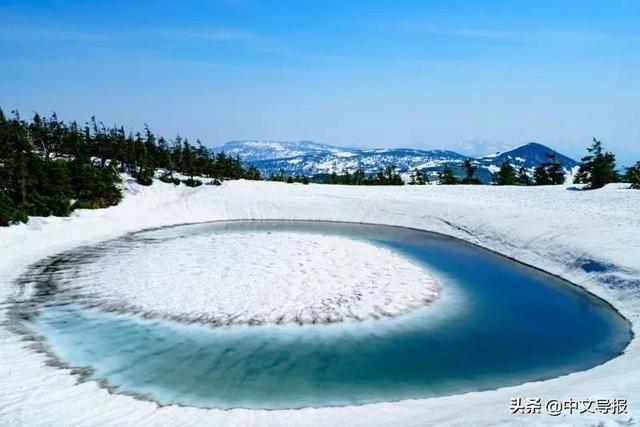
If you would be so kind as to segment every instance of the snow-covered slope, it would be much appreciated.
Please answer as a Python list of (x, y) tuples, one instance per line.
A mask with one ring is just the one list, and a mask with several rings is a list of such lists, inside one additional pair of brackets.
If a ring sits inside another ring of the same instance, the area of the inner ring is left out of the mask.
[(214, 150), (240, 156), (245, 162), (253, 164), (267, 177), (282, 172), (288, 175), (303, 175), (310, 176), (342, 172), (346, 170), (352, 173), (360, 167), (368, 174), (376, 173), (380, 169), (393, 164), (400, 173), (407, 173), (414, 169), (424, 170), (431, 175), (436, 175), (445, 165), (449, 165), (459, 175), (463, 174), (462, 165), (465, 159), (471, 159), (478, 167), (477, 175), (485, 183), (491, 182), (491, 173), (496, 171), (505, 160), (517, 167), (523, 166), (530, 169), (548, 160), (544, 154), (548, 152), (556, 153), (558, 160), (569, 174), (577, 162), (541, 144), (532, 143), (504, 152), (477, 158), (469, 157), (450, 150), (427, 150), (398, 148), (394, 149), (359, 149), (345, 148), (308, 142), (238, 141), (228, 143)]
[(531, 142), (507, 151), (485, 156), (477, 158), (481, 165), (490, 165), (499, 166), (504, 162), (508, 162), (517, 168), (522, 166), (528, 169), (534, 168), (540, 164), (549, 161), (548, 153), (555, 154), (555, 159), (568, 171), (578, 165), (578, 162), (544, 145), (535, 142)]
[(509, 150), (513, 147), (499, 142), (480, 139), (476, 139), (474, 140), (465, 141), (454, 145), (453, 149), (462, 154), (472, 157), (481, 157)]
[(331, 153), (336, 154), (341, 152), (348, 151), (348, 149), (307, 141), (230, 141), (221, 146), (212, 149), (213, 152), (224, 152), (229, 155), (234, 156), (240, 156), (243, 161), (252, 162), (257, 160), (272, 159), (284, 159), (307, 155)]
[[(546, 381), (528, 383), (519, 386), (453, 396), (355, 406), (269, 411), (240, 409), (211, 410), (174, 406), (161, 407), (153, 403), (109, 392), (93, 381), (78, 383), (72, 372), (48, 365), (46, 356), (31, 349), (30, 344), (6, 328), (7, 298), (14, 290), (14, 280), (32, 263), (44, 257), (85, 244), (91, 244), (142, 228), (189, 222), (229, 219), (316, 219), (400, 225), (450, 234), (515, 258), (577, 283), (608, 301), (632, 322), (636, 338), (640, 329), (640, 191), (627, 190), (625, 185), (610, 185), (600, 190), (582, 192), (568, 186), (534, 187), (452, 186), (355, 187), (238, 181), (224, 183), (221, 187), (205, 186), (190, 188), (156, 183), (148, 188), (127, 183), (126, 197), (119, 206), (95, 211), (78, 211), (69, 218), (32, 218), (29, 224), (0, 229), (0, 425), (58, 426), (73, 425), (239, 425), (321, 425), (384, 426), (463, 425), (638, 425), (640, 417), (640, 343), (634, 338), (624, 353), (599, 367)], [(555, 417), (543, 414), (510, 415), (509, 404), (513, 397), (539, 397), (544, 400), (628, 398), (628, 414), (575, 413)]]
[(410, 149), (368, 149), (370, 150), (342, 151), (335, 153), (314, 153), (290, 158), (258, 160), (251, 162), (267, 176), (278, 173), (282, 170), (287, 174), (312, 176), (321, 174), (342, 173), (346, 170), (352, 173), (359, 168), (363, 169), (368, 174), (376, 173), (379, 169), (391, 165), (396, 166), (400, 172), (408, 172), (416, 168), (437, 171), (445, 164), (459, 164), (464, 161), (465, 157), (454, 152), (442, 150), (433, 150), (429, 151)]

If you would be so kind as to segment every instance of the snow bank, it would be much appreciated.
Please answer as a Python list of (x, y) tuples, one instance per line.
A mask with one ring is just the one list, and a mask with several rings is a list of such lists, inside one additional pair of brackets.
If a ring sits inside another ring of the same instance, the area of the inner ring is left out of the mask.
[[(477, 186), (350, 187), (239, 181), (227, 183), (220, 187), (205, 186), (194, 188), (157, 183), (150, 187), (130, 186), (122, 205), (104, 210), (79, 212), (70, 218), (33, 218), (29, 224), (0, 230), (0, 322), (6, 317), (6, 300), (14, 290), (13, 281), (30, 264), (43, 257), (84, 244), (90, 244), (142, 228), (189, 222), (230, 219), (307, 219), (349, 221), (407, 226), (450, 234), (526, 262), (577, 283), (612, 303), (632, 324), (637, 334), (640, 312), (640, 193), (614, 184), (598, 191), (583, 192), (568, 186), (522, 188)], [(0, 424), (7, 425), (340, 425), (475, 425), (518, 424), (627, 425), (638, 424), (640, 413), (640, 347), (634, 338), (624, 354), (598, 367), (551, 380), (496, 390), (423, 400), (413, 400), (336, 408), (311, 408), (289, 411), (209, 410), (172, 406), (166, 407), (120, 395), (110, 394), (93, 382), (77, 384), (70, 372), (45, 365), (45, 356), (32, 351), (21, 338), (0, 325)], [(626, 398), (629, 402), (628, 415), (578, 414), (555, 417), (544, 415), (510, 415), (510, 398), (530, 396), (548, 399)]]

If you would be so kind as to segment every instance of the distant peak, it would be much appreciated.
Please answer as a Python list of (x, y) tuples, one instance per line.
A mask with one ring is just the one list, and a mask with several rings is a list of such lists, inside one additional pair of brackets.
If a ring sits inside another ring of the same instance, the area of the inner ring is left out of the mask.
[(499, 154), (500, 153), (509, 150), (511, 146), (503, 143), (484, 139), (474, 139), (472, 140), (464, 141), (452, 146), (452, 149), (465, 155), (471, 157), (482, 157)]
[(555, 152), (555, 150), (543, 144), (536, 142), (529, 142), (524, 144), (503, 152), (499, 154), (503, 154), (516, 151), (530, 150), (541, 151), (550, 151)]
[(546, 156), (547, 153), (554, 153), (556, 160), (560, 162), (564, 166), (569, 168), (574, 166), (578, 163), (576, 161), (543, 144), (536, 142), (529, 142), (512, 149), (492, 155), (484, 156), (478, 159), (487, 162), (487, 161), (500, 163), (504, 161), (513, 162), (519, 162), (527, 165), (528, 168), (549, 160)]

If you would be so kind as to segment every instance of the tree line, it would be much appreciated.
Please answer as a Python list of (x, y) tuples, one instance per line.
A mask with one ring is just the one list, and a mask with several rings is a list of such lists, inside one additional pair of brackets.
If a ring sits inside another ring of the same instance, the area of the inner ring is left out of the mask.
[[(630, 188), (640, 189), (640, 162), (626, 170), (624, 174), (618, 173), (614, 154), (604, 150), (602, 142), (594, 138), (591, 146), (587, 148), (587, 155), (581, 158), (579, 169), (574, 178), (575, 184), (586, 184), (585, 189), (596, 189), (613, 182), (626, 182), (631, 184)], [(502, 186), (506, 185), (533, 186), (564, 184), (566, 179), (564, 167), (558, 160), (555, 152), (545, 153), (546, 160), (531, 170), (521, 166), (517, 169), (507, 161), (503, 162), (498, 171), (492, 173), (492, 184)], [(303, 175), (287, 175), (283, 169), (269, 178), (272, 180), (291, 183), (297, 182), (306, 184), (310, 182), (345, 185), (404, 185), (395, 165), (389, 165), (374, 174), (367, 174), (360, 167), (352, 173), (345, 169), (341, 174), (336, 173), (316, 175), (310, 178)], [(463, 176), (457, 176), (451, 165), (445, 165), (437, 174), (437, 183), (441, 185), (480, 185), (484, 183), (476, 176), (478, 166), (471, 159), (467, 159), (462, 164)], [(408, 185), (421, 185), (430, 184), (429, 176), (426, 170), (413, 169), (409, 176)]]
[[(260, 173), (254, 165), (244, 168), (239, 157), (231, 157), (221, 153), (214, 154), (198, 140), (193, 145), (188, 139), (177, 136), (171, 140), (155, 136), (146, 125), (143, 131), (134, 134), (116, 126), (108, 127), (93, 117), (82, 126), (75, 122), (63, 122), (54, 114), (47, 118), (36, 113), (31, 120), (23, 120), (15, 110), (8, 118), (0, 108), (0, 226), (19, 221), (27, 222), (29, 216), (67, 216), (76, 208), (101, 208), (116, 205), (122, 198), (120, 185), (122, 173), (127, 173), (141, 185), (152, 185), (157, 174), (162, 182), (178, 185), (197, 186), (202, 185), (201, 177), (211, 178), (210, 184), (218, 184), (225, 179), (261, 179)], [(594, 138), (575, 176), (575, 183), (583, 183), (588, 190), (600, 188), (609, 183), (623, 181), (630, 183), (632, 188), (640, 189), (640, 162), (629, 168), (622, 175), (617, 172), (615, 155), (604, 150), (601, 142)], [(548, 153), (546, 161), (534, 168), (532, 173), (522, 166), (517, 170), (506, 161), (491, 178), (494, 185), (548, 185), (563, 184), (565, 180), (564, 170), (554, 153)], [(334, 173), (314, 177), (286, 175), (283, 171), (269, 178), (273, 181), (354, 185), (405, 185), (394, 164), (390, 165), (373, 174), (367, 174), (360, 167), (352, 173), (346, 170), (340, 174)], [(438, 184), (483, 184), (476, 176), (477, 165), (468, 158), (463, 165), (464, 175), (459, 177), (448, 164), (438, 174)], [(427, 171), (413, 169), (408, 184), (421, 185), (429, 183)]]
[[(366, 174), (362, 168), (358, 168), (352, 173), (345, 169), (339, 174), (335, 171), (329, 174), (317, 174), (310, 177), (303, 175), (290, 175), (286, 174), (285, 170), (281, 169), (269, 178), (272, 181), (291, 183), (299, 183), (306, 184), (313, 183), (343, 185), (363, 185), (367, 186), (390, 185), (404, 185), (404, 182), (398, 173), (395, 165), (389, 165), (384, 168), (380, 168), (377, 173), (371, 174)], [(421, 171), (416, 173), (421, 177), (425, 177)], [(412, 184), (418, 182), (409, 182)]]
[[(585, 189), (595, 189), (600, 188), (609, 183), (620, 182), (631, 183), (630, 188), (640, 189), (640, 161), (633, 166), (626, 169), (624, 174), (618, 173), (614, 154), (604, 150), (602, 142), (594, 138), (591, 146), (587, 148), (587, 155), (581, 158), (579, 169), (574, 178), (574, 184), (586, 184)], [(517, 169), (507, 161), (503, 162), (498, 171), (492, 173), (492, 185), (517, 185), (521, 186), (560, 185), (565, 183), (565, 171), (555, 152), (545, 153), (546, 160), (531, 170), (521, 166)], [(310, 181), (328, 184), (355, 185), (405, 185), (394, 165), (390, 165), (374, 174), (367, 175), (360, 167), (353, 174), (345, 170), (340, 174), (335, 173), (313, 176)], [(447, 164), (437, 173), (437, 183), (441, 185), (480, 185), (484, 183), (476, 176), (478, 166), (471, 159), (467, 159), (462, 163), (463, 175), (457, 176), (451, 165)], [(426, 170), (413, 169), (409, 176), (408, 185), (421, 185), (430, 184), (429, 176)], [(276, 181), (309, 183), (309, 178), (302, 176), (287, 176), (282, 171), (271, 178)]]
[(47, 118), (36, 113), (31, 120), (23, 120), (15, 110), (9, 117), (0, 109), (0, 226), (19, 221), (26, 222), (29, 216), (67, 216), (76, 208), (101, 208), (116, 205), (123, 198), (120, 187), (121, 173), (129, 173), (141, 185), (152, 185), (156, 171), (161, 170), (160, 180), (177, 185), (199, 186), (203, 182), (196, 177), (210, 177), (215, 184), (225, 179), (260, 179), (260, 172), (254, 167), (243, 168), (239, 158), (227, 156), (223, 153), (212, 154), (198, 139), (194, 145), (188, 139), (178, 136), (170, 140), (155, 136), (146, 125), (142, 132), (128, 133), (121, 127), (108, 127), (93, 117), (82, 126), (75, 122), (63, 122), (54, 114)]
[[(631, 184), (631, 188), (640, 189), (640, 161), (627, 169), (625, 174), (618, 173), (614, 154), (603, 149), (602, 142), (593, 137), (592, 145), (586, 149), (588, 154), (581, 158), (581, 163), (574, 179), (574, 184), (585, 184), (585, 189), (594, 189), (603, 188), (606, 184), (623, 181)], [(493, 174), (493, 184), (498, 185), (557, 185), (566, 182), (562, 165), (555, 158), (555, 153), (546, 153), (548, 160), (535, 168), (531, 177), (523, 166), (516, 172), (515, 168), (507, 162), (502, 164), (499, 171)]]
[(492, 174), (492, 181), (494, 185), (559, 185), (565, 183), (565, 172), (561, 163), (557, 161), (557, 157), (555, 152), (548, 152), (544, 154), (547, 160), (535, 167), (532, 174), (523, 166), (516, 170), (510, 163), (505, 161), (501, 166), (499, 171)]
[(342, 174), (338, 174), (334, 172), (324, 177), (322, 182), (326, 184), (359, 185), (371, 186), (388, 185), (405, 185), (401, 177), (397, 172), (397, 169), (395, 165), (389, 165), (384, 168), (379, 168), (378, 173), (365, 174), (364, 170), (360, 168), (356, 169), (352, 174), (348, 170), (344, 170)]

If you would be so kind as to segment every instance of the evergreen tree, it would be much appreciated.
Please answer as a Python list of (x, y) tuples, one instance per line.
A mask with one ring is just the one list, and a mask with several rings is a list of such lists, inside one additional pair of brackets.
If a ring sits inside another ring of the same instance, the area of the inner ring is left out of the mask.
[(340, 180), (342, 184), (348, 185), (352, 185), (352, 177), (348, 170), (345, 168), (344, 167)]
[(154, 176), (154, 169), (150, 167), (143, 167), (138, 168), (138, 170), (132, 174), (135, 179), (137, 183), (146, 186), (152, 185)]
[(550, 160), (543, 165), (546, 167), (548, 177), (551, 185), (559, 185), (564, 184), (565, 180), (565, 175), (561, 164), (557, 160), (557, 156), (555, 152), (548, 152), (544, 155)]
[(634, 166), (627, 168), (625, 176), (625, 181), (631, 184), (630, 188), (635, 189), (640, 189), (640, 160)]
[(551, 180), (548, 173), (546, 164), (541, 164), (534, 169), (533, 177), (533, 181), (534, 185), (551, 185)]
[(278, 172), (272, 175), (270, 178), (271, 181), (284, 182), (286, 181), (286, 175), (284, 169), (280, 168)]
[(380, 185), (403, 185), (404, 183), (401, 178), (396, 172), (396, 165), (388, 165), (385, 169), (382, 179), (380, 181)]
[(530, 178), (526, 169), (524, 166), (521, 166), (518, 171), (517, 182), (517, 184), (527, 186), (531, 185), (531, 178)]
[(565, 174), (562, 165), (557, 160), (556, 152), (548, 152), (544, 154), (547, 157), (548, 161), (542, 163), (535, 168), (533, 178), (534, 185), (559, 185), (565, 183)]
[(416, 185), (417, 183), (416, 177), (417, 175), (417, 169), (415, 169), (411, 172), (410, 177), (410, 179), (408, 184), (411, 185)]
[(166, 169), (166, 173), (169, 177), (173, 178), (174, 165), (172, 153), (168, 145), (166, 140), (161, 136), (158, 141), (158, 155), (156, 161), (158, 166)]
[(429, 178), (427, 174), (424, 170), (419, 170), (418, 172), (417, 181), (418, 185), (425, 185), (429, 183)]
[(156, 168), (164, 168), (166, 173), (161, 176), (161, 181), (179, 184), (179, 180), (173, 177), (174, 171), (188, 175), (187, 185), (197, 186), (203, 183), (195, 176), (211, 176), (219, 171), (222, 176), (234, 178), (260, 179), (260, 174), (255, 167), (244, 170), (239, 158), (230, 158), (222, 154), (213, 159), (209, 151), (199, 141), (196, 148), (178, 135), (170, 144), (161, 136), (158, 140), (146, 125), (142, 133), (127, 135), (122, 127), (108, 127), (93, 117), (80, 128), (76, 122), (65, 123), (59, 120), (55, 114), (48, 118), (36, 113), (28, 123), (16, 112), (8, 118), (0, 108), (0, 225), (7, 225), (14, 221), (26, 221), (29, 215), (45, 216), (49, 215), (66, 216), (75, 208), (101, 208), (117, 204), (122, 198), (119, 173), (130, 173), (140, 184), (151, 185)]
[(477, 170), (477, 166), (475, 166), (469, 158), (464, 161), (465, 177), (461, 180), (461, 184), (474, 185), (481, 185), (482, 183), (475, 175)]
[(552, 185), (560, 185), (564, 184), (565, 180), (565, 174), (561, 164), (556, 162), (552, 162), (548, 167), (548, 175)]
[(353, 185), (363, 185), (365, 182), (366, 177), (365, 174), (364, 170), (360, 168), (357, 168), (353, 175)]
[(438, 183), (442, 185), (453, 185), (458, 184), (458, 178), (454, 175), (453, 170), (448, 166), (450, 165), (445, 165), (442, 170), (442, 171), (439, 172), (439, 179)]
[(616, 166), (615, 155), (609, 152), (604, 152), (601, 141), (594, 138), (591, 147), (587, 148), (588, 154), (581, 159), (582, 163), (575, 178), (575, 183), (580, 183), (587, 184), (586, 188), (591, 189), (597, 189), (602, 187), (609, 183), (616, 182), (618, 175), (616, 171)]
[(411, 172), (410, 177), (409, 185), (425, 185), (427, 179), (425, 174), (423, 171), (416, 168)]
[(260, 180), (261, 178), (261, 174), (259, 170), (253, 165), (249, 165), (244, 175), (244, 178), (250, 180)]
[[(352, 174), (345, 170), (340, 175), (334, 172), (328, 175), (322, 175), (314, 177), (317, 182), (321, 182), (325, 184), (356, 185), (367, 185), (371, 186), (376, 185), (405, 185), (399, 174), (397, 174), (395, 166), (389, 165), (388, 167), (382, 168), (374, 175), (367, 176), (361, 168), (356, 169), (353, 174)], [(294, 181), (295, 182), (305, 182), (303, 181)]]
[(492, 178), (495, 185), (515, 185), (517, 182), (516, 172), (514, 167), (506, 161), (502, 163), (499, 171), (493, 174)]

